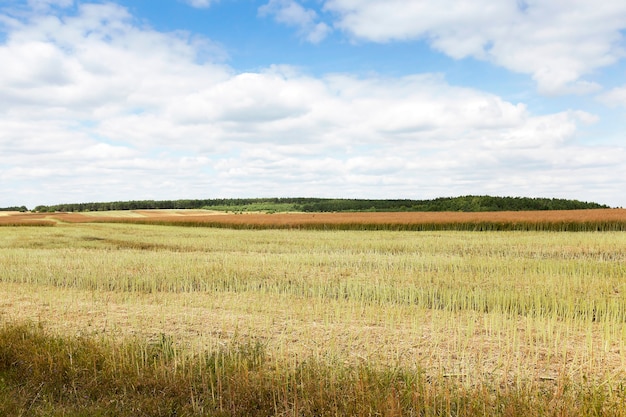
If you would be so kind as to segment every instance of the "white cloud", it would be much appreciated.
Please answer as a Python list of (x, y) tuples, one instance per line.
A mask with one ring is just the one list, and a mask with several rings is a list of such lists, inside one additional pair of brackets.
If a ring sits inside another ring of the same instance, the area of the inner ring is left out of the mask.
[(618, 106), (622, 106), (626, 107), (626, 84), (625, 86), (617, 87), (607, 92), (600, 95), (599, 100), (608, 105), (613, 107)]
[(423, 39), (430, 43), (432, 47), (456, 59), (470, 57), (491, 62), (511, 70), (531, 75), (543, 93), (585, 93), (596, 91), (599, 86), (582, 78), (599, 68), (613, 64), (625, 56), (621, 31), (626, 28), (626, 3), (620, 0), (608, 0), (598, 3), (581, 0), (534, 1), (504, 0), (499, 1), (485, 0), (468, 1), (458, 0), (431, 1), (427, 0), (326, 0), (325, 9), (337, 15), (336, 27), (342, 29), (357, 39), (376, 42), (385, 42)]
[(321, 42), (331, 32), (331, 28), (324, 22), (318, 22), (319, 19), (317, 14), (314, 10), (305, 8), (294, 0), (271, 0), (267, 3), (259, 8), (259, 15), (264, 16), (273, 15), (277, 22), (291, 26), (297, 27), (300, 35), (308, 41), (315, 44)]
[(52, 7), (59, 7), (64, 8), (72, 6), (74, 4), (74, 0), (28, 0), (28, 5), (33, 9), (39, 11), (44, 11)]
[(217, 0), (182, 0), (186, 3), (193, 7), (198, 8), (206, 8), (211, 7), (209, 6)]
[(424, 198), (471, 193), (579, 198), (624, 205), (620, 191), (626, 187), (625, 149), (621, 148), (584, 146), (575, 141), (581, 124), (594, 123), (595, 116), (583, 112), (567, 111), (541, 115), (532, 114), (523, 103), (513, 103), (486, 92), (451, 85), (439, 74), (423, 74), (397, 78), (359, 77), (348, 74), (313, 77), (286, 66), (271, 67), (259, 72), (237, 73), (227, 67), (198, 59), (200, 45), (185, 33), (166, 34), (135, 26), (126, 9), (110, 4), (94, 5), (82, 4), (75, 16), (37, 15), (12, 27), (0, 49), (0, 74), (0, 195), (13, 198), (2, 205), (33, 205), (73, 201), (261, 196), (330, 196), (388, 198)]

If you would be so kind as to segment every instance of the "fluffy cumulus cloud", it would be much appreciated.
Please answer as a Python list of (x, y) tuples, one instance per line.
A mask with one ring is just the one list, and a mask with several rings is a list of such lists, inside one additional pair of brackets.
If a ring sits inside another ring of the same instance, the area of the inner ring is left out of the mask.
[(424, 39), (434, 48), (456, 59), (470, 57), (489, 61), (516, 72), (530, 74), (544, 93), (586, 93), (600, 88), (594, 83), (583, 78), (597, 69), (614, 63), (625, 56), (622, 31), (626, 28), (626, 2), (619, 0), (608, 0), (598, 3), (582, 0), (535, 1), (531, 0), (477, 0), (473, 1), (455, 0), (430, 1), (426, 0), (326, 0), (325, 9), (335, 14), (337, 20), (334, 25), (359, 40), (378, 42)]
[(580, 128), (594, 122), (594, 116), (577, 110), (538, 115), (531, 113), (524, 104), (507, 101), (493, 94), (448, 84), (441, 74), (422, 74), (397, 78), (343, 74), (314, 77), (287, 66), (274, 66), (258, 72), (238, 73), (231, 68), (202, 58), (208, 40), (200, 41), (182, 33), (167, 34), (137, 26), (127, 10), (113, 4), (79, 4), (74, 15), (36, 13), (27, 18), (11, 18), (6, 38), (0, 45), (0, 171), (0, 192), (6, 205), (112, 200), (262, 196), (327, 196), (373, 198), (424, 198), (472, 193), (582, 198), (616, 204), (614, 189), (624, 189), (626, 153), (623, 148), (585, 146), (576, 140)]

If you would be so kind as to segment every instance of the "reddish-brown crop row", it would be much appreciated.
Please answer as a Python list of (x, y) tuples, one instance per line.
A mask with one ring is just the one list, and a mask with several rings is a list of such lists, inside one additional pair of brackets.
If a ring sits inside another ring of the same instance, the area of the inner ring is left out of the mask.
[(590, 210), (497, 212), (468, 213), (464, 212), (414, 212), (296, 213), (266, 214), (259, 213), (241, 214), (216, 214), (212, 212), (145, 210), (135, 212), (136, 217), (109, 215), (93, 216), (87, 213), (23, 213), (0, 216), (0, 225), (5, 224), (43, 225), (59, 223), (111, 222), (122, 223), (170, 224), (175, 225), (247, 228), (293, 228), (330, 229), (379, 229), (424, 230), (452, 229), (467, 230), (626, 230), (626, 209), (596, 209)]

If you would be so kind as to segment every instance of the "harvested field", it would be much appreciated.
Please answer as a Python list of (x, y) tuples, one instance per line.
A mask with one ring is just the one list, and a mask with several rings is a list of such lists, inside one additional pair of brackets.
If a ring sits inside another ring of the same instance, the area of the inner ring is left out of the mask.
[(435, 232), (314, 230), (255, 230), (67, 221), (89, 217), (81, 214), (33, 216), (37, 221), (57, 221), (55, 227), (4, 227), (0, 236), (0, 415), (42, 416), (59, 415), (172, 416), (317, 416), (478, 416), (626, 416), (626, 234), (619, 232)]
[(240, 214), (225, 214), (212, 211), (194, 210), (142, 210), (118, 212), (78, 213), (38, 213), (16, 214), (0, 217), (0, 224), (31, 224), (65, 222), (70, 223), (113, 222), (125, 222), (155, 224), (169, 224), (195, 226), (245, 228), (361, 229), (418, 230), (544, 230), (567, 231), (626, 231), (626, 209), (596, 209), (591, 210), (490, 212), (388, 212), (322, 213), (293, 213), (271, 214), (258, 213)]

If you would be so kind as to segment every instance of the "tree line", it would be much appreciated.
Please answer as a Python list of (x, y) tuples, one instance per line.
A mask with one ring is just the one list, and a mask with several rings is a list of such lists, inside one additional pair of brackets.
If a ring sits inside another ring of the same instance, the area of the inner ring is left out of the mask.
[[(154, 200), (144, 200), (63, 204), (47, 206), (43, 204), (34, 208), (35, 212), (72, 212), (151, 209), (204, 209), (237, 212), (252, 211), (279, 212), (295, 211), (300, 212), (362, 212), (366, 211), (381, 212), (414, 212), (453, 211), (469, 212), (502, 211), (565, 210), (608, 208), (608, 206), (592, 202), (584, 202), (575, 200), (547, 198), (474, 196), (470, 195), (457, 197), (444, 197), (428, 200), (392, 199), (383, 200), (377, 199), (338, 199), (316, 198), (258, 198), (212, 199)], [(14, 211), (22, 211), (21, 207)]]
[(25, 206), (13, 206), (11, 207), (6, 207), (0, 208), (0, 211), (10, 211), (27, 212), (28, 210), (29, 209)]

